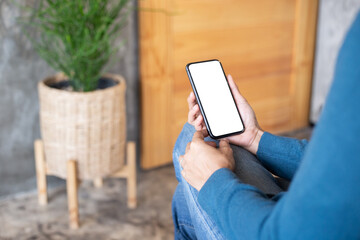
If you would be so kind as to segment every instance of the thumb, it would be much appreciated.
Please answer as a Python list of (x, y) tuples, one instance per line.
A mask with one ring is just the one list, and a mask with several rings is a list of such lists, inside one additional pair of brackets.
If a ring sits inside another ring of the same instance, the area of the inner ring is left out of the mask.
[(242, 103), (246, 102), (246, 100), (241, 94), (238, 88), (231, 75), (228, 75), (228, 82), (232, 93), (236, 101), (237, 102)]

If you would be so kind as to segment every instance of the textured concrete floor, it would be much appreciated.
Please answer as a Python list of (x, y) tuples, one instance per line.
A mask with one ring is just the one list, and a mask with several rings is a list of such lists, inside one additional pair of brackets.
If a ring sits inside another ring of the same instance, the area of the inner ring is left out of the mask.
[(91, 182), (83, 182), (80, 186), (79, 192), (80, 222), (81, 226), (79, 230), (69, 230), (68, 225), (66, 190), (63, 185), (50, 192), (48, 205), (44, 207), (38, 205), (35, 192), (30, 193), (14, 198), (7, 199), (0, 202), (0, 239), (82, 239), (86, 240), (119, 239), (173, 239), (173, 230), (171, 214), (171, 199), (177, 183), (172, 167), (168, 166), (139, 174), (138, 195), (138, 208), (134, 210), (128, 209), (126, 205), (126, 184), (124, 180), (116, 179), (106, 179), (103, 188), (98, 189), (93, 187)]
[[(126, 206), (126, 186), (125, 180), (117, 179), (106, 179), (104, 187), (99, 189), (93, 187), (91, 182), (85, 182), (80, 185), (79, 194), (80, 220), (81, 226), (79, 230), (69, 230), (68, 221), (66, 191), (63, 183), (49, 192), (49, 204), (44, 207), (38, 206), (36, 192), (31, 192), (0, 201), (0, 239), (52, 239), (56, 240), (65, 239), (104, 240), (111, 239), (125, 240), (140, 239), (173, 239), (173, 228), (171, 214), (171, 198), (177, 184), (172, 166), (169, 166), (139, 173), (138, 181), (138, 208), (130, 211)], [(309, 139), (312, 129), (306, 128), (301, 130), (283, 134), (285, 136)]]

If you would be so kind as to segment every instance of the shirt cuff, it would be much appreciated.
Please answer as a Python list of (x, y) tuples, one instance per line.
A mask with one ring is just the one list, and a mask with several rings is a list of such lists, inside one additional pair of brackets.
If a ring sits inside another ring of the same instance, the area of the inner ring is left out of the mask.
[(256, 154), (258, 158), (265, 157), (266, 155), (269, 151), (269, 149), (272, 145), (272, 143), (276, 142), (278, 139), (279, 138), (267, 132), (264, 132), (260, 140), (258, 150)]

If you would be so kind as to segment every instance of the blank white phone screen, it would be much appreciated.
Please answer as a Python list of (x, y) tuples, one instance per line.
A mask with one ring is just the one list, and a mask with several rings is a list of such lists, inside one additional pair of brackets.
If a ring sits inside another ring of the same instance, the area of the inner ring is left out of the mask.
[(220, 61), (210, 61), (206, 62), (194, 63), (189, 65), (189, 71), (205, 114), (211, 132), (215, 137), (236, 132), (241, 132), (244, 128), (235, 103), (231, 94), (231, 91), (227, 83), (227, 80), (221, 66)]

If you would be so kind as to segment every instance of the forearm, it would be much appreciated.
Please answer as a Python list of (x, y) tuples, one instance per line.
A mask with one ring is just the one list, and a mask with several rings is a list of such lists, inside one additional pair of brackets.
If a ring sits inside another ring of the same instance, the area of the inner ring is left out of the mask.
[[(230, 171), (226, 169), (220, 169), (211, 176), (199, 193), (198, 200), (201, 206), (209, 215), (227, 239), (275, 239), (279, 240), (286, 239), (359, 239), (358, 225), (360, 218), (359, 204), (353, 199), (359, 196), (359, 191), (349, 187), (344, 189), (343, 183), (338, 181), (338, 177), (334, 177), (332, 168), (323, 172), (321, 178), (317, 177), (317, 171), (309, 165), (302, 169), (302, 174), (298, 175), (295, 182), (287, 193), (271, 199), (264, 195), (261, 191), (254, 187), (243, 183)], [(359, 175), (355, 175), (353, 170), (350, 178), (346, 179), (346, 186), (350, 186), (348, 179), (354, 179), (359, 180)], [(324, 183), (323, 179), (328, 179)]]
[(211, 176), (199, 193), (198, 200), (202, 208), (210, 215), (227, 239), (258, 239), (258, 235), (261, 230), (261, 224), (271, 211), (275, 203), (269, 199), (261, 191), (254, 187), (243, 183), (230, 171), (226, 169), (220, 169)]
[(259, 142), (258, 149), (256, 153), (257, 157), (263, 164), (267, 168), (271, 171), (278, 176), (286, 179), (291, 180), (297, 170), (303, 156), (306, 147), (308, 143), (307, 140), (301, 140), (284, 137), (276, 136), (269, 133), (265, 132), (262, 136)]

